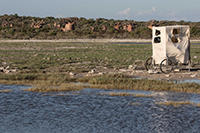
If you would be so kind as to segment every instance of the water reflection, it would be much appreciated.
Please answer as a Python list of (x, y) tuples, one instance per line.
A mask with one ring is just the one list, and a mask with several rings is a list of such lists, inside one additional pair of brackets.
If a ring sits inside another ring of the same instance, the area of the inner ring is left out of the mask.
[[(35, 132), (55, 132), (59, 133), (74, 132), (113, 132), (138, 132), (142, 133), (151, 132), (153, 133), (164, 132), (174, 133), (179, 132), (198, 132), (200, 129), (200, 108), (192, 105), (185, 105), (180, 107), (176, 107), (156, 104), (158, 102), (163, 102), (171, 100), (174, 101), (183, 101), (188, 100), (192, 102), (200, 103), (200, 95), (198, 94), (171, 92), (164, 92), (132, 90), (122, 90), (100, 89), (94, 89), (86, 88), (83, 90), (76, 92), (61, 92), (65, 95), (56, 95), (60, 93), (41, 93), (21, 91), (20, 89), (27, 88), (27, 86), (5, 85), (0, 85), (0, 89), (12, 89), (12, 91), (8, 93), (0, 93), (0, 103), (1, 101), (0, 110), (0, 132), (28, 132), (30, 133)], [(103, 95), (110, 92), (117, 92), (115, 93), (124, 92), (138, 94), (152, 95), (153, 97), (118, 96)], [(129, 103), (141, 103), (136, 105), (132, 105)]]

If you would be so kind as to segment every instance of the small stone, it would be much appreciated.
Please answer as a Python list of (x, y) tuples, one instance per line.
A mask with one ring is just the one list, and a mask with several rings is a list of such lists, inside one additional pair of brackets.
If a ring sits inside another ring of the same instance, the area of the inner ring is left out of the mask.
[(181, 70), (179, 69), (174, 69), (175, 72), (179, 72)]
[(155, 70), (148, 70), (148, 73), (151, 74), (158, 74), (159, 72)]
[(3, 65), (8, 65), (10, 63), (5, 62), (2, 62)]
[(196, 56), (192, 57), (195, 58), (199, 58)]
[(164, 76), (167, 78), (169, 78), (171, 76), (168, 74)]
[(4, 73), (10, 73), (10, 70), (4, 70)]
[(4, 70), (6, 68), (4, 67), (0, 67), (0, 70)]
[(96, 73), (97, 70), (96, 69), (92, 69), (92, 70), (88, 72), (88, 74), (92, 74)]
[(89, 73), (85, 76), (91, 76), (93, 74)]
[(9, 69), (11, 67), (8, 66), (4, 69)]
[(97, 71), (94, 69), (93, 69), (89, 72), (94, 73)]
[(19, 70), (15, 69), (11, 69), (13, 70), (10, 70), (10, 72), (17, 72)]
[(129, 65), (128, 69), (133, 70), (134, 70), (138, 67), (134, 65), (133, 65)]
[(193, 77), (197, 77), (197, 76), (195, 73), (194, 75), (190, 75), (190, 77), (195, 78)]
[(119, 68), (114, 68), (114, 70), (119, 70)]
[(138, 63), (142, 62), (142, 60), (136, 60), (133, 62)]
[(69, 74), (72, 76), (76, 75), (76, 73), (70, 72)]
[(119, 69), (119, 71), (124, 72), (131, 72), (133, 70), (127, 69)]
[(141, 70), (136, 70), (135, 73), (143, 73), (143, 71)]
[(106, 73), (102, 72), (99, 72), (99, 75), (104, 75)]

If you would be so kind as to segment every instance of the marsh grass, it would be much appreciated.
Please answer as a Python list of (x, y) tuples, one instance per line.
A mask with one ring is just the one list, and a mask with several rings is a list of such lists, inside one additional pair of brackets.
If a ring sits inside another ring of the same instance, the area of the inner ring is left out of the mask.
[(150, 95), (139, 94), (135, 94), (124, 92), (116, 93), (114, 92), (111, 92), (107, 93), (101, 93), (101, 95), (105, 95), (116, 96), (128, 96), (141, 97), (153, 97)]
[(11, 90), (0, 90), (0, 93), (6, 93), (11, 92)]
[(67, 84), (63, 84), (61, 85), (56, 87), (52, 86), (39, 86), (31, 88), (25, 89), (21, 89), (24, 91), (41, 92), (59, 92), (74, 91), (79, 91), (83, 89), (84, 87), (83, 85), (79, 85)]
[(200, 107), (200, 103), (197, 103), (196, 106), (199, 107)]
[(48, 94), (50, 93), (46, 93), (42, 95), (45, 96), (65, 96), (69, 94), (65, 93), (67, 94), (61, 93), (57, 94), (53, 93)]
[(111, 89), (131, 89), (142, 90), (161, 91), (175, 91), (193, 93), (200, 93), (200, 84), (194, 83), (188, 83), (176, 84), (172, 82), (162, 81), (155, 80), (141, 79), (134, 79), (130, 77), (127, 76), (123, 77), (122, 74), (111, 74), (109, 75), (95, 76), (78, 79), (81, 82), (85, 82), (90, 83), (90, 88), (94, 88)]
[(137, 103), (133, 102), (134, 103), (129, 103), (129, 105), (141, 105), (141, 103)]
[(66, 96), (70, 94), (66, 93), (62, 93), (64, 92), (60, 93), (46, 93), (42, 95), (44, 96)]
[[(19, 84), (30, 85), (34, 85), (41, 86), (39, 87), (44, 89), (42, 90), (49, 90), (46, 88), (51, 88), (52, 91), (55, 90), (55, 92), (57, 87), (52, 88), (47, 86), (61, 86), (66, 83), (66, 86), (72, 86), (68, 83), (75, 82), (89, 83), (91, 85), (81, 85), (90, 88), (111, 89), (132, 89), (141, 90), (162, 91), (175, 91), (191, 93), (200, 93), (200, 84), (194, 83), (188, 83), (176, 84), (172, 82), (168, 82), (155, 80), (139, 79), (135, 79), (129, 76), (121, 74), (111, 74), (94, 76), (82, 77), (83, 78), (77, 77), (71, 77), (66, 75), (60, 74), (32, 74), (30, 73), (26, 74), (16, 74), (0, 75), (0, 83), (3, 84)], [(36, 90), (39, 88), (35, 89)]]
[(168, 101), (166, 102), (165, 102), (161, 103), (163, 102), (157, 103), (155, 104), (161, 105), (172, 106), (176, 107), (180, 107), (184, 105), (190, 105), (198, 107), (200, 107), (200, 103), (195, 104), (195, 103), (188, 101)]
[(64, 83), (72, 82), (76, 82), (76, 78), (65, 75), (59, 74), (35, 74), (30, 73), (26, 74), (12, 74), (4, 75), (0, 75), (0, 83), (3, 84), (18, 84), (35, 85), (45, 85), (54, 86), (58, 86)]

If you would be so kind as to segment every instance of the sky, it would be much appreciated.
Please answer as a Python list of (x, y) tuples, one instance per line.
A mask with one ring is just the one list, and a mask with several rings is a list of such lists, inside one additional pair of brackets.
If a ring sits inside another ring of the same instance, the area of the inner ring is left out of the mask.
[(101, 18), (112, 19), (119, 20), (117, 19), (123, 20), (128, 19), (126, 20), (144, 21), (148, 21), (153, 19), (158, 20), (180, 21), (182, 20), (186, 21), (199, 22), (200, 20), (200, 0), (0, 0), (0, 15), (8, 14), (7, 15), (13, 14), (17, 14), (20, 16), (43, 17), (48, 17), (50, 16), (58, 18), (75, 17), (83, 17), (88, 19), (93, 18), (93, 19), (97, 18)]

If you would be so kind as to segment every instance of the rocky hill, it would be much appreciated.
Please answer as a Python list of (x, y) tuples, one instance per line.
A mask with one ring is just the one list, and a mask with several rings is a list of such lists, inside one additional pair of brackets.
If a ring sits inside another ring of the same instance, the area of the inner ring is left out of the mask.
[(84, 39), (88, 39), (95, 38), (99, 39), (103, 38), (110, 39), (110, 38), (115, 39), (150, 39), (152, 34), (151, 29), (148, 28), (149, 25), (157, 26), (176, 25), (190, 25), (191, 29), (191, 39), (200, 39), (200, 22), (180, 21), (163, 21), (151, 20), (147, 22), (136, 21), (132, 20), (119, 20), (99, 18), (94, 20), (95, 19), (77, 18), (79, 17), (61, 18), (48, 17), (44, 18), (25, 16), (18, 16), (17, 14), (11, 15), (4, 14), (6, 15), (0, 16), (0, 39), (77, 39), (75, 38)]

